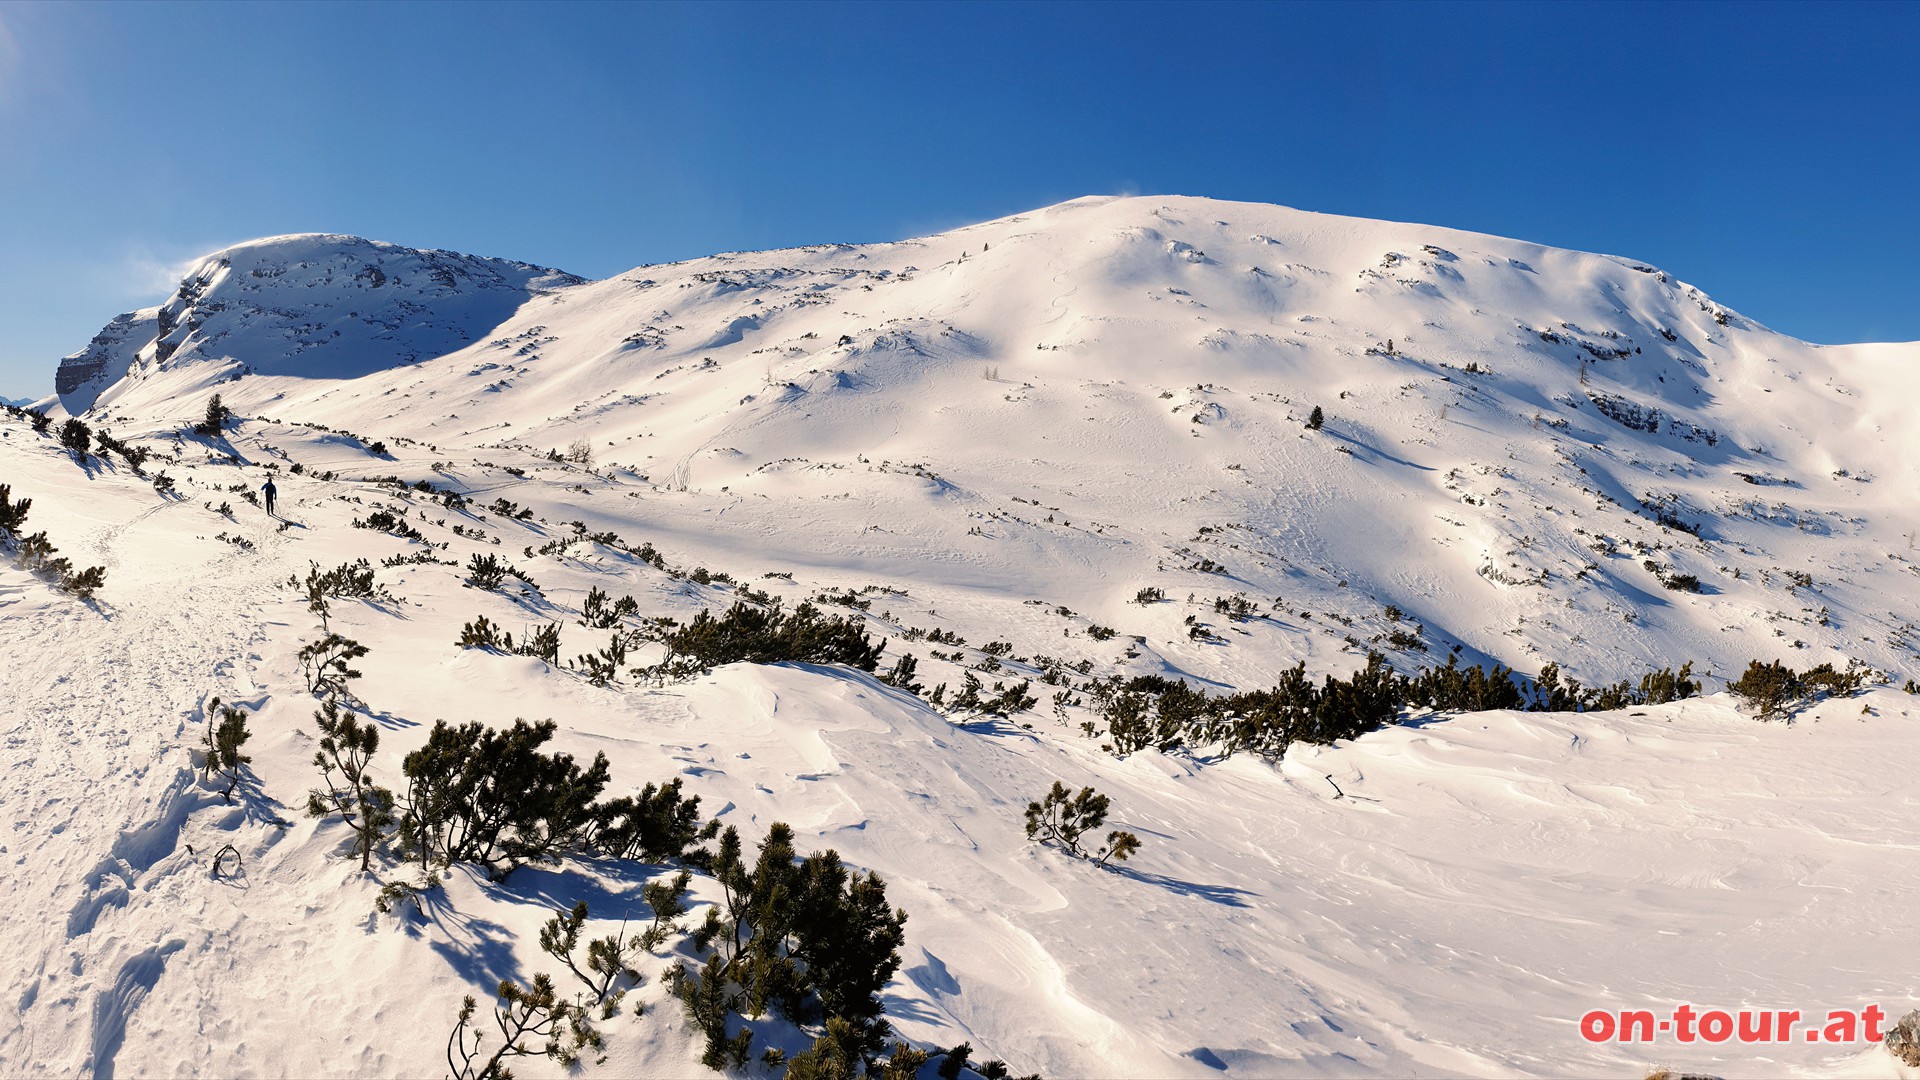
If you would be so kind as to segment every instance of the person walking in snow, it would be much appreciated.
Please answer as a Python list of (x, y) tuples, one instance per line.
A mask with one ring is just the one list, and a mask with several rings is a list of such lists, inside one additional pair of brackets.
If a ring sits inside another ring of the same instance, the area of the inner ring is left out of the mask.
[(262, 489), (265, 502), (265, 509), (270, 515), (274, 513), (277, 490), (271, 478), (268, 478)]

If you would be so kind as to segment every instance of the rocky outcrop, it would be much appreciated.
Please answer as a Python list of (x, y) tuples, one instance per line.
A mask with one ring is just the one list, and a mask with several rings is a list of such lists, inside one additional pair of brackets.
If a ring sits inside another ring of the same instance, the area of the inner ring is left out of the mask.
[(55, 373), (55, 390), (69, 413), (82, 412), (89, 408), (102, 390), (127, 375), (139, 350), (155, 338), (158, 325), (157, 308), (118, 315), (85, 348), (62, 359)]
[(417, 250), (351, 236), (303, 234), (252, 241), (205, 257), (187, 273), (173, 296), (157, 307), (117, 317), (84, 349), (62, 360), (56, 374), (56, 390), (67, 413), (80, 414), (95, 406), (117, 384), (194, 363), (242, 364), (251, 373), (317, 378), (349, 378), (442, 355), (480, 339), (534, 297), (584, 282), (572, 274), (524, 263), (435, 250)]
[(1920, 1009), (1908, 1013), (1884, 1035), (1884, 1047), (1901, 1063), (1912, 1068), (1920, 1068)]

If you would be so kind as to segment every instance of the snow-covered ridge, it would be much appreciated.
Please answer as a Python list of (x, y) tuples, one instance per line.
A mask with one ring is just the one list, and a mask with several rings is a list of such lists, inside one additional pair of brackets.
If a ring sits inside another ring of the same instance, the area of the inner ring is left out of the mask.
[(206, 256), (187, 272), (174, 296), (161, 305), (118, 316), (86, 348), (63, 359), (56, 373), (56, 392), (68, 413), (85, 412), (111, 387), (167, 370), (198, 367), (202, 377), (240, 372), (323, 374), (341, 379), (444, 354), (470, 342), (506, 318), (531, 296), (582, 281), (573, 275), (527, 264), (442, 251), (421, 251), (339, 234), (297, 234), (253, 240)]
[[(690, 547), (752, 548), (774, 563), (828, 558), (883, 578), (961, 582), (1064, 604), (1150, 641), (1155, 663), (1221, 685), (1257, 684), (1298, 657), (1338, 668), (1394, 631), (1378, 617), (1391, 604), (1425, 633), (1402, 665), (1427, 663), (1454, 647), (1531, 672), (1551, 658), (1586, 680), (1625, 678), (1685, 658), (1722, 677), (1755, 656), (1908, 666), (1915, 646), (1920, 425), (1908, 387), (1920, 345), (1816, 347), (1770, 331), (1653, 266), (1448, 229), (1190, 198), (1089, 198), (917, 240), (718, 255), (587, 283), (521, 267), (314, 236), (261, 242), (209, 260), (185, 282), (168, 337), (156, 342), (117, 323), (102, 337), (146, 359), (100, 392), (92, 414), (115, 424), (191, 419), (215, 385), (240, 412), (469, 449), (508, 443), (542, 452), (585, 438), (601, 462), (627, 466), (693, 513), (672, 515)], [(1265, 622), (1163, 627), (1124, 599), (1148, 584), (1203, 601), (1238, 595), (1270, 614)], [(1319, 433), (1302, 427), (1316, 405), (1328, 419)]]

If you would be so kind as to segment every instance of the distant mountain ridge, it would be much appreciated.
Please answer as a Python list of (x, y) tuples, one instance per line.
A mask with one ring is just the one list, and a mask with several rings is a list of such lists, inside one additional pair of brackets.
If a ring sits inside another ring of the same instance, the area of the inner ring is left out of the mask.
[(442, 251), (421, 251), (339, 234), (297, 234), (250, 241), (209, 255), (194, 265), (168, 302), (118, 316), (85, 348), (63, 359), (55, 373), (56, 392), (68, 413), (85, 412), (110, 385), (174, 366), (212, 361), (248, 372), (275, 373), (316, 366), (338, 377), (349, 377), (440, 355), (458, 348), (510, 316), (528, 297), (584, 280), (567, 273), (527, 264)]

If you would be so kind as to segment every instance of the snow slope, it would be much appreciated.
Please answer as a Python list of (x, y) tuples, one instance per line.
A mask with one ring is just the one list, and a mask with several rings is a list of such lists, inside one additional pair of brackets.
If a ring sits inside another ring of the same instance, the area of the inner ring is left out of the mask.
[[(642, 513), (669, 553), (722, 552), (1061, 605), (1148, 642), (1142, 664), (1226, 685), (1260, 684), (1297, 658), (1346, 667), (1389, 634), (1388, 605), (1424, 626), (1422, 663), (1453, 648), (1530, 673), (1551, 659), (1587, 682), (1610, 681), (1685, 658), (1720, 676), (1757, 656), (1905, 668), (1920, 645), (1916, 427), (1909, 388), (1920, 345), (1816, 347), (1771, 332), (1651, 266), (1450, 230), (1199, 199), (1085, 199), (916, 241), (725, 255), (542, 292), (462, 349), (377, 371), (375, 353), (274, 345), (232, 354), (253, 373), (224, 384), (233, 366), (199, 359), (149, 366), (104, 390), (91, 416), (131, 432), (178, 425), (216, 388), (242, 413), (288, 424), (279, 446), (299, 458), (300, 424), (315, 424), (481, 456), (500, 446), (545, 452), (585, 438), (599, 461), (646, 479)], [(1232, 645), (1188, 639), (1187, 608), (1128, 605), (1147, 585), (1200, 605), (1238, 594), (1267, 618), (1210, 628)], [(240, 342), (226, 320), (250, 279), (232, 270), (205, 288), (203, 338)], [(221, 257), (275, 267), (281, 241), (264, 241)], [(574, 514), (606, 494), (631, 495), (589, 481)], [(1691, 574), (1700, 593), (1664, 590), (1661, 577)], [(1319, 433), (1302, 427), (1315, 405), (1329, 418)], [(301, 314), (325, 331), (339, 314)]]
[[(519, 562), (540, 588), (482, 595), (446, 565), (381, 570), (399, 605), (336, 604), (335, 627), (373, 647), (357, 689), (385, 736), (376, 768), (390, 778), (433, 720), (561, 718), (563, 750), (608, 753), (621, 788), (676, 774), (750, 838), (788, 820), (807, 851), (826, 846), (881, 874), (910, 917), (905, 962), (886, 999), (901, 1033), (930, 1045), (960, 1042), (1045, 1075), (1622, 1075), (1660, 1060), (1732, 1075), (1896, 1075), (1890, 1057), (1859, 1047), (1588, 1046), (1573, 1026), (1586, 1009), (1671, 1006), (1841, 1007), (1879, 1001), (1896, 1013), (1920, 994), (1902, 957), (1912, 892), (1895, 868), (1914, 851), (1916, 698), (1889, 689), (1819, 706), (1792, 725), (1756, 723), (1719, 697), (1621, 714), (1482, 714), (1424, 719), (1330, 748), (1296, 747), (1281, 764), (1140, 753), (1117, 761), (1055, 718), (950, 719), (862, 674), (804, 667), (729, 668), (687, 685), (594, 687), (572, 672), (453, 646), (462, 623), (480, 612), (510, 626), (576, 604), (589, 586), (638, 596), (648, 613), (724, 603), (728, 589), (692, 584), (593, 544)], [(243, 505), (232, 523), (202, 506), (243, 470), (218, 462), (169, 465), (188, 497), (165, 501), (117, 469), (76, 485), (71, 461), (10, 425), (0, 462), (66, 551), (111, 567), (96, 610), (9, 571), (1, 629), (8, 717), (9, 909), (38, 914), (0, 922), (19, 1019), (0, 1035), (0, 1070), (12, 1075), (414, 1075), (434, 1072), (460, 995), (551, 967), (532, 942), (550, 909), (586, 897), (602, 921), (643, 914), (635, 893), (658, 868), (586, 863), (521, 870), (502, 887), (460, 871), (425, 918), (374, 915), (377, 887), (338, 855), (345, 836), (297, 813), (313, 782), (311, 710), (293, 652), (318, 631), (283, 580), (308, 566), (422, 549), (348, 524), (373, 505), (401, 503), (387, 488), (282, 476), (289, 530)], [(1024, 843), (1019, 810), (1055, 779), (1098, 787), (1146, 847), (1114, 873)], [(698, 1046), (673, 1003), (611, 1025), (605, 1075), (696, 1075)], [(228, 808), (191, 768), (209, 693), (254, 709), (254, 783)], [(473, 527), (506, 541), (454, 538), (449, 558), (573, 531), (491, 517)], [(211, 879), (209, 854), (231, 842), (243, 856), (241, 881)], [(797, 577), (764, 583), (797, 596), (833, 583)], [(564, 652), (592, 648), (600, 635), (568, 623)]]
[[(1049, 661), (1250, 689), (1302, 658), (1313, 673), (1348, 671), (1393, 631), (1420, 630), (1392, 659), (1408, 669), (1448, 653), (1607, 680), (1690, 659), (1727, 676), (1752, 659), (1866, 661), (1900, 682), (1916, 673), (1911, 344), (1820, 348), (1775, 335), (1650, 267), (1471, 234), (1201, 199), (1084, 200), (915, 242), (732, 255), (575, 284), (530, 267), (425, 286), (399, 267), (465, 258), (378, 247), (390, 309), (447, 301), (397, 328), (359, 327), (361, 240), (304, 237), (245, 244), (203, 263), (164, 359), (135, 319), (118, 336), (126, 374), (77, 380), (68, 408), (155, 453), (178, 496), (0, 416), (0, 475), (66, 555), (109, 568), (99, 600), (83, 606), (9, 566), (0, 573), (0, 722), (7, 730), (8, 907), (0, 932), (18, 1019), (0, 1030), (0, 1074), (414, 1075), (436, 1072), (460, 996), (552, 968), (534, 938), (554, 906), (589, 899), (598, 933), (645, 912), (637, 890), (665, 868), (579, 861), (520, 870), (500, 886), (460, 870), (420, 916), (374, 914), (378, 885), (343, 860), (344, 830), (304, 818), (315, 708), (294, 655), (319, 629), (285, 581), (316, 563), (496, 553), (538, 583), (484, 594), (444, 562), (381, 568), (399, 604), (337, 603), (334, 626), (372, 647), (355, 690), (384, 736), (375, 767), (389, 781), (434, 720), (558, 719), (561, 750), (608, 753), (620, 791), (675, 775), (753, 843), (773, 820), (883, 876), (910, 921), (887, 1011), (903, 1036), (1050, 1075), (1614, 1075), (1662, 1062), (1729, 1075), (1900, 1075), (1878, 1047), (1586, 1044), (1575, 1025), (1589, 1008), (1913, 1008), (1920, 1000), (1905, 953), (1920, 700), (1890, 688), (1816, 706), (1789, 726), (1740, 716), (1726, 695), (1623, 713), (1432, 716), (1281, 760), (1104, 752), (1071, 701), (1002, 719), (941, 713), (860, 673), (800, 666), (725, 668), (689, 684), (592, 686), (574, 670), (455, 646), (462, 625), (481, 613), (512, 631), (558, 619), (566, 658), (605, 643), (575, 620), (590, 587), (682, 619), (757, 589), (792, 600), (851, 592), (892, 655), (915, 653), (926, 684), (1036, 677)], [(1143, 850), (1111, 872), (1025, 843), (1020, 810), (1055, 780), (1102, 790)], [(698, 1075), (698, 1041), (659, 984), (667, 955), (648, 962), (647, 1014), (609, 1023), (608, 1060), (583, 1075)], [(253, 712), (253, 782), (227, 807), (193, 769), (212, 694)], [(180, 434), (215, 389), (245, 419), (219, 440)], [(351, 525), (383, 507), (423, 533), (420, 543)], [(286, 527), (244, 501), (273, 468)], [(246, 866), (239, 881), (211, 877), (211, 853), (232, 842)], [(1664, 590), (1643, 561), (1701, 578), (1701, 594)], [(464, 491), (464, 511), (376, 477)], [(915, 632), (939, 627), (970, 641), (939, 658)], [(596, 467), (548, 458), (585, 438)], [(633, 556), (645, 540), (674, 573)]]

